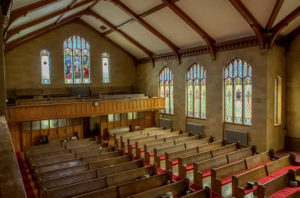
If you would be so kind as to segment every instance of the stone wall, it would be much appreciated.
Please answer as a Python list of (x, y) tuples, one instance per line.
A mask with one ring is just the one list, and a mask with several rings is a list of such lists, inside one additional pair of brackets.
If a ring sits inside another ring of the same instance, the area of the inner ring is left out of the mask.
[[(7, 90), (16, 88), (20, 89), (31, 88), (58, 88), (74, 86), (75, 85), (65, 85), (64, 80), (64, 68), (63, 43), (65, 39), (74, 34), (82, 36), (90, 43), (91, 49), (91, 82), (90, 86), (134, 86), (135, 84), (136, 69), (134, 61), (126, 52), (105, 38), (99, 35), (99, 33), (79, 21), (74, 21), (73, 23), (69, 23), (40, 36), (32, 39), (21, 45), (16, 47), (5, 54)], [(40, 52), (42, 49), (46, 49), (50, 52), (51, 72), (51, 85), (41, 85), (41, 71)], [(111, 77), (111, 84), (102, 84), (101, 55), (104, 51), (110, 54)]]
[(300, 121), (299, 123), (300, 117), (300, 72), (300, 35), (298, 35), (294, 40), (291, 45), (287, 53), (287, 134), (288, 136), (293, 137), (300, 138)]
[[(165, 117), (171, 117), (174, 121), (174, 126), (175, 130), (180, 129), (186, 130), (186, 122), (193, 122), (203, 124), (206, 135), (212, 135), (219, 139), (223, 138), (223, 133), (224, 129), (230, 129), (244, 131), (250, 133), (250, 144), (254, 144), (258, 146), (258, 150), (262, 151), (267, 149), (266, 137), (267, 121), (266, 123), (267, 111), (267, 66), (268, 50), (259, 50), (258, 47), (252, 47), (241, 49), (221, 52), (217, 53), (217, 57), (216, 60), (211, 60), (211, 58), (208, 54), (189, 57), (182, 59), (182, 62), (179, 66), (177, 60), (172, 60), (160, 61), (155, 63), (155, 68), (149, 63), (139, 65), (137, 71), (137, 85), (140, 92), (146, 93), (152, 96), (158, 96), (158, 79), (159, 73), (164, 66), (169, 66), (173, 73), (174, 77), (174, 109), (175, 113), (173, 116), (161, 115)], [(248, 62), (253, 68), (253, 122), (252, 126), (247, 126), (223, 123), (223, 69), (225, 65), (235, 57), (238, 57)], [(203, 120), (186, 118), (185, 76), (188, 69), (193, 63), (199, 63), (206, 67), (207, 75), (207, 119)]]

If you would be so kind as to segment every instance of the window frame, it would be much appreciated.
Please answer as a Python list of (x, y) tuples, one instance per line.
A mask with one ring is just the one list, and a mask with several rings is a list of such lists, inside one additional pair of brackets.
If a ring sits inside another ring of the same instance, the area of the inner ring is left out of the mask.
[[(159, 73), (158, 82), (159, 87), (158, 88), (159, 97), (161, 97), (161, 81), (162, 83), (161, 77), (162, 73), (166, 70), (169, 70), (170, 75), (170, 79), (168, 80), (163, 80), (164, 85), (164, 98), (166, 98), (165, 95), (165, 82), (169, 81), (169, 113), (167, 113), (165, 112), (166, 108), (160, 110), (160, 114), (170, 115), (171, 116), (175, 115), (174, 103), (174, 75), (170, 67), (164, 66), (160, 71)], [(172, 99), (173, 105), (173, 109), (172, 107), (173, 112), (171, 114), (171, 83), (173, 83), (172, 85), (173, 89)]]

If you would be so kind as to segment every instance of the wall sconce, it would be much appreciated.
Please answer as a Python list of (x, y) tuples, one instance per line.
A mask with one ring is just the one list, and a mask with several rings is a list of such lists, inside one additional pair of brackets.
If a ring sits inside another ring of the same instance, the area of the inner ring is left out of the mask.
[(99, 102), (98, 101), (94, 101), (96, 102), (93, 102), (93, 104), (95, 107), (99, 106)]

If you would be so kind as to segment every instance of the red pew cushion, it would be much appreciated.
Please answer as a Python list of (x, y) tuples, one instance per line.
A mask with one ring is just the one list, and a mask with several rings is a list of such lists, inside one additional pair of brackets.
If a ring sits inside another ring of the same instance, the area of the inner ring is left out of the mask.
[(269, 196), (269, 198), (284, 198), (288, 197), (297, 192), (300, 190), (300, 187), (292, 187), (288, 186), (290, 187), (286, 187)]
[(145, 152), (144, 151), (143, 147), (142, 149), (140, 149), (141, 152)]
[(161, 160), (165, 160), (165, 156), (161, 156), (160, 159)]
[(204, 178), (210, 176), (211, 176), (211, 171), (207, 171), (203, 173), (202, 176)]
[(176, 161), (172, 161), (172, 165), (177, 165), (178, 164), (178, 160), (174, 160)]
[(190, 165), (186, 166), (186, 171), (192, 170), (193, 169), (193, 165)]
[(154, 156), (154, 152), (150, 152), (150, 156)]

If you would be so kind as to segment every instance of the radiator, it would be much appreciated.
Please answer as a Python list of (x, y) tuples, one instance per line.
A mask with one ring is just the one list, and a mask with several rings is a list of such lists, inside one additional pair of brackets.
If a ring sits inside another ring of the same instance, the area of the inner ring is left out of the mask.
[(248, 133), (246, 132), (237, 131), (229, 130), (225, 130), (224, 136), (224, 140), (225, 140), (231, 143), (239, 142), (243, 145), (248, 145)]
[(201, 135), (199, 136), (204, 137), (205, 133), (204, 135), (204, 126), (202, 124), (190, 123), (186, 123), (186, 132), (190, 133), (194, 135)]
[(159, 119), (160, 127), (161, 128), (172, 129), (172, 120), (168, 118), (161, 118)]

